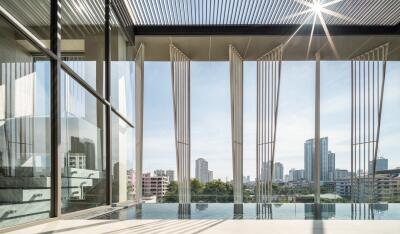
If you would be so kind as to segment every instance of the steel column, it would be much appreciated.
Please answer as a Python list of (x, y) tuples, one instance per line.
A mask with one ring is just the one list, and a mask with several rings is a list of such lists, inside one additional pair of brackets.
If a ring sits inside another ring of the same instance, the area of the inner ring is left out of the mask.
[[(60, 60), (51, 57), (51, 68), (50, 91), (50, 115), (51, 123), (50, 121), (51, 131), (51, 203), (51, 216), (55, 217), (59, 217), (61, 214), (61, 165), (60, 156), (62, 156), (60, 152), (61, 142), (61, 131), (60, 127), (61, 125), (60, 94), (60, 73), (61, 67)], [(51, 0), (50, 28), (51, 46), (51, 50), (59, 59), (61, 56), (60, 48), (61, 28), (60, 18), (61, 14), (61, 4), (60, 0)]]
[(231, 105), (231, 118), (232, 140), (232, 148), (233, 170), (233, 188), (234, 204), (243, 204), (243, 59), (237, 50), (231, 45), (229, 47), (230, 75), (230, 83)]
[[(110, 102), (111, 96), (111, 52), (110, 47), (111, 33), (110, 14), (111, 16), (110, 10), (111, 0), (105, 0), (105, 42), (104, 46), (105, 50), (104, 58), (105, 62), (104, 64), (105, 68), (104, 69), (105, 73), (104, 77), (105, 81), (105, 90), (104, 97), (107, 102)], [(108, 205), (112, 204), (112, 168), (111, 139), (111, 106), (105, 106), (105, 146), (106, 168), (106, 204)]]
[(142, 179), (143, 157), (143, 114), (144, 92), (144, 51), (145, 49), (143, 44), (141, 44), (137, 52), (135, 60), (135, 116), (136, 132), (135, 130), (136, 138), (135, 136), (136, 144), (136, 179), (135, 183), (136, 193), (136, 199), (137, 203), (142, 203)]

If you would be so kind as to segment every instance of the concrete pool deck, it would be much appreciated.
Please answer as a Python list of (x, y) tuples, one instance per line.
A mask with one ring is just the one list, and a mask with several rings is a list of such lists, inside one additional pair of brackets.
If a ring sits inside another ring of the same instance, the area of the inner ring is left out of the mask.
[(396, 234), (400, 233), (400, 221), (390, 220), (289, 220), (220, 220), (215, 219), (211, 220), (125, 220), (121, 221), (117, 220), (59, 220), (17, 230), (9, 233), (22, 234), (30, 234), (71, 233), (75, 234), (80, 233), (85, 233), (108, 234), (115, 233), (122, 234), (126, 233), (145, 234), (192, 234), (196, 233), (225, 234), (229, 233), (238, 234), (263, 233), (282, 234), (347, 234), (351, 233), (370, 234)]

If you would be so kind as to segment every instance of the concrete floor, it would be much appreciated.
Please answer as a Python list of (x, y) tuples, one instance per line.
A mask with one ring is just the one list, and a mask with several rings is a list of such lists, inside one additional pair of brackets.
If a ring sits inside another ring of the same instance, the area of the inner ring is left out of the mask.
[(60, 220), (56, 221), (18, 230), (9, 233), (29, 234), (38, 233), (44, 234), (55, 233), (86, 233), (84, 234), (94, 233), (98, 234), (113, 233), (123, 234), (124, 233), (147, 234), (164, 233), (164, 234), (209, 233), (215, 234), (230, 233), (244, 234), (257, 233), (265, 233), (282, 234), (286, 233), (295, 234), (347, 234), (351, 233), (370, 234), (389, 234), (400, 233), (400, 221), (352, 221), (330, 220), (326, 221), (300, 220), (201, 220), (126, 220), (122, 221), (114, 220)]

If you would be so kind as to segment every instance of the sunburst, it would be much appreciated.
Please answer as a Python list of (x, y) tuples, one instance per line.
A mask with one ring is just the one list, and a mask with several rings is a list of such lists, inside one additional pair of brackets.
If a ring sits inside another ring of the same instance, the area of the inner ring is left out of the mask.
[(308, 15), (307, 16), (304, 21), (299, 27), (289, 38), (285, 43), (286, 44), (293, 38), (302, 27), (308, 23), (310, 19), (313, 19), (310, 37), (307, 49), (307, 59), (309, 55), (312, 42), (313, 33), (314, 33), (315, 26), (318, 20), (322, 27), (324, 31), (327, 38), (329, 44), (336, 58), (338, 59), (339, 55), (330, 33), (328, 27), (324, 18), (324, 14), (337, 18), (345, 20), (351, 20), (350, 18), (332, 10), (326, 8), (332, 5), (337, 4), (346, 0), (332, 0), (325, 2), (320, 1), (322, 0), (312, 0), (312, 2), (305, 0), (292, 0), (307, 7), (307, 9), (295, 13), (285, 17), (284, 19), (287, 19), (304, 15)]

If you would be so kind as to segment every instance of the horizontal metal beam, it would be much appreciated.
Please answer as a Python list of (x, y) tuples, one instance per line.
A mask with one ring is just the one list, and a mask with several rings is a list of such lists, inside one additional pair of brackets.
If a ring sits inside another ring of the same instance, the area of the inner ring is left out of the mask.
[[(135, 36), (147, 35), (162, 36), (169, 35), (173, 36), (202, 35), (269, 35), (273, 36), (292, 35), (301, 25), (215, 25), (205, 26), (191, 25), (187, 26), (175, 25), (168, 26), (164, 25), (149, 25), (147, 26), (132, 26), (130, 30), (132, 30)], [(343, 36), (346, 35), (400, 35), (400, 25), (392, 26), (379, 26), (373, 25), (369, 26), (347, 25), (329, 25), (328, 28), (331, 35)], [(295, 34), (301, 36), (309, 36), (310, 34), (312, 25), (305, 25)], [(321, 25), (316, 25), (314, 31), (314, 35), (325, 35), (324, 31)]]

